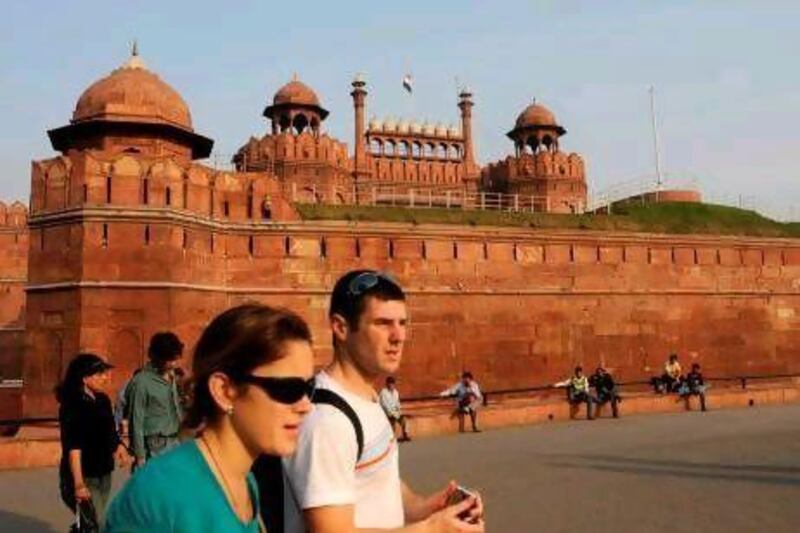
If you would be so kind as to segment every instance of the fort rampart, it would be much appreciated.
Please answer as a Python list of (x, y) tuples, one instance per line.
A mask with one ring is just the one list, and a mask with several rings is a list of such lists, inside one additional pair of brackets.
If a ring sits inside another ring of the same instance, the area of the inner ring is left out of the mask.
[(602, 362), (624, 380), (657, 374), (668, 352), (677, 351), (685, 362), (700, 361), (709, 376), (800, 371), (800, 244), (793, 240), (608, 233), (341, 222), (307, 223), (292, 221), (253, 222), (244, 216), (203, 216), (175, 206), (84, 206), (49, 214), (40, 212), (31, 218), (31, 281), (28, 288), (25, 414), (52, 413), (51, 389), (64, 364), (78, 348), (106, 353), (117, 367), (115, 382), (120, 383), (145, 359), (146, 341), (156, 331), (173, 328), (191, 347), (209, 318), (227, 307), (250, 299), (293, 308), (308, 318), (313, 327), (319, 365), (330, 358), (330, 339), (325, 325), (328, 293), (338, 275), (351, 268), (377, 268), (393, 272), (410, 293), (411, 338), (400, 378), (405, 396), (438, 393), (464, 369), (472, 370), (486, 389), (511, 388), (551, 382), (567, 374), (576, 362), (589, 367)]

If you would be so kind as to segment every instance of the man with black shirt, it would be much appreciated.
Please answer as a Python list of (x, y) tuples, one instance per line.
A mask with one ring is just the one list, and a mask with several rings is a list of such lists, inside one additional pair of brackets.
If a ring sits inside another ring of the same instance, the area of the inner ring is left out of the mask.
[(681, 396), (687, 401), (687, 408), (689, 405), (689, 400), (691, 396), (698, 396), (700, 400), (701, 411), (706, 411), (705, 394), (706, 387), (704, 383), (704, 379), (698, 363), (692, 363), (691, 372), (687, 374), (681, 387), (680, 392)]
[(611, 403), (612, 412), (613, 418), (618, 418), (618, 404), (621, 398), (617, 393), (616, 383), (612, 375), (605, 369), (601, 366), (599, 366), (589, 380), (590, 385), (595, 389), (597, 406), (596, 411), (597, 416), (601, 406), (607, 403)]

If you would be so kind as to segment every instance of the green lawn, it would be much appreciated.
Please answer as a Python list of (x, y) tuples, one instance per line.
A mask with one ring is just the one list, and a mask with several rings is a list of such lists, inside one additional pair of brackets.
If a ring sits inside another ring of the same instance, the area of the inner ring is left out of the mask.
[(300, 204), (295, 205), (303, 220), (339, 220), (371, 222), (399, 222), (417, 224), (453, 224), (457, 225), (522, 227), (545, 229), (613, 230), (673, 234), (695, 234), (742, 235), (772, 237), (800, 237), (800, 223), (781, 223), (767, 218), (755, 212), (732, 207), (708, 204), (676, 203), (617, 206), (613, 215), (599, 214), (570, 215), (534, 213), (513, 213), (509, 212), (448, 209), (411, 209), (400, 207), (343, 206)]

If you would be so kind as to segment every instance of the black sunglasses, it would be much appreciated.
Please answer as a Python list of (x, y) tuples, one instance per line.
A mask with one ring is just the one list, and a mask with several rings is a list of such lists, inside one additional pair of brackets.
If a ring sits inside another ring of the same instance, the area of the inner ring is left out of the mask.
[(348, 292), (351, 296), (356, 297), (373, 288), (378, 285), (381, 280), (387, 281), (394, 285), (398, 285), (396, 281), (390, 274), (381, 272), (371, 271), (367, 271), (357, 275), (348, 284)]
[(316, 386), (315, 378), (311, 378), (307, 380), (299, 377), (287, 377), (283, 378), (275, 377), (266, 377), (251, 375), (239, 376), (235, 381), (251, 384), (260, 388), (272, 399), (280, 403), (287, 404), (293, 404), (306, 397), (312, 400)]

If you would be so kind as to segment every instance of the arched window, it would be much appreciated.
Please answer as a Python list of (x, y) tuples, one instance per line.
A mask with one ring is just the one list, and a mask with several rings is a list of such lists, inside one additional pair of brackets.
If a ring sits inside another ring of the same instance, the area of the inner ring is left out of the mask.
[(389, 156), (393, 156), (394, 155), (394, 151), (395, 145), (393, 141), (390, 140), (385, 143), (384, 147), (384, 151), (385, 155)]
[(308, 127), (309, 123), (307, 117), (303, 114), (297, 114), (294, 118), (292, 125), (296, 134), (298, 135), (302, 133)]
[(405, 141), (400, 141), (397, 145), (397, 155), (401, 157), (406, 157), (408, 154), (408, 143)]

